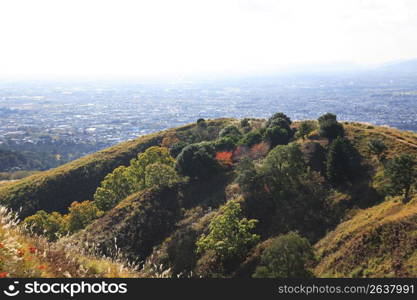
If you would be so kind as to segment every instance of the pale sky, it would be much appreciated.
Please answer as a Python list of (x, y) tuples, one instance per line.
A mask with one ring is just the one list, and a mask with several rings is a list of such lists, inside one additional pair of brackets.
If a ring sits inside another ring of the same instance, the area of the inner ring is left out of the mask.
[(80, 75), (129, 76), (149, 76), (218, 73), (232, 73), (275, 70), (285, 66), (322, 63), (347, 62), (370, 64), (417, 57), (417, 1), (413, 0), (146, 0), (0, 0), (0, 75), (49, 75), (76, 76)]

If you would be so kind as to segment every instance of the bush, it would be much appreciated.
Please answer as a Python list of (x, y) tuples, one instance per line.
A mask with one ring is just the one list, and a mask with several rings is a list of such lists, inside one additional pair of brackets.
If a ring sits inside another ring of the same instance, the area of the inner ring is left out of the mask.
[(306, 139), (306, 138), (315, 128), (315, 124), (310, 121), (303, 121), (299, 126), (297, 132), (297, 136), (303, 138), (301, 139)]
[(233, 154), (232, 152), (224, 151), (220, 152), (217, 152), (215, 157), (218, 163), (222, 166), (227, 167), (231, 167), (233, 164), (232, 158)]
[(258, 131), (252, 131), (245, 135), (239, 142), (240, 145), (244, 145), (250, 147), (251, 147), (262, 142), (262, 134)]
[(290, 141), (292, 132), (285, 128), (284, 128), (276, 126), (266, 129), (264, 137), (270, 144), (272, 148), (278, 145), (286, 145)]
[(293, 135), (293, 131), (290, 127), (291, 121), (289, 117), (282, 113), (276, 113), (267, 121), (263, 135), (265, 140), (270, 143), (272, 148), (277, 145), (281, 145), (288, 144)]
[(240, 205), (238, 202), (232, 200), (226, 203), (220, 210), (220, 214), (211, 221), (209, 225), (209, 231), (208, 235), (202, 234), (196, 244), (198, 253), (202, 253), (206, 251), (212, 251), (223, 261), (235, 258), (243, 258), (249, 249), (259, 240), (259, 236), (252, 233), (258, 220), (242, 218), (242, 213)]
[(49, 214), (42, 209), (35, 214), (24, 219), (23, 224), (31, 230), (34, 234), (41, 235), (45, 235), (48, 239), (52, 241), (57, 239), (59, 235), (64, 233), (64, 220), (62, 215), (57, 212), (53, 212)]
[(154, 163), (147, 166), (145, 170), (145, 187), (151, 187), (155, 186), (156, 187), (167, 186), (179, 181), (179, 177), (177, 173), (173, 167), (165, 164), (158, 163)]
[[(279, 113), (276, 113), (268, 119), (267, 124), (266, 122), (266, 127), (280, 126), (285, 123), (285, 124), (289, 125), (288, 126), (292, 124), (292, 122), (290, 118), (288, 116), (281, 112), (277, 112)], [(281, 121), (283, 120), (284, 122)], [(277, 124), (282, 124), (280, 125)]]
[(319, 132), (320, 136), (324, 137), (329, 139), (330, 142), (337, 138), (338, 137), (343, 137), (344, 135), (344, 130), (343, 125), (338, 122), (337, 123), (337, 119), (336, 115), (329, 113), (325, 114), (318, 118), (319, 126)]
[(170, 151), (170, 155), (175, 158), (176, 157), (177, 157), (182, 150), (182, 149), (188, 145), (186, 142), (180, 141), (171, 146)]
[(120, 166), (111, 173), (106, 176), (97, 189), (94, 195), (94, 200), (97, 206), (102, 210), (106, 211), (112, 208), (124, 198), (131, 194), (132, 188), (130, 180), (128, 179), (127, 168), (123, 166)]
[(197, 123), (197, 127), (200, 128), (207, 128), (207, 124), (205, 120), (206, 119), (201, 118), (199, 119), (198, 119), (196, 123)]
[(192, 179), (202, 179), (210, 177), (211, 175), (215, 173), (219, 166), (215, 158), (215, 153), (214, 148), (212, 144), (207, 142), (201, 142), (203, 143), (193, 144), (189, 145), (183, 149), (181, 153), (177, 156), (176, 168), (179, 173)]
[(309, 278), (313, 277), (313, 273), (309, 269), (309, 267), (315, 260), (314, 250), (307, 239), (302, 237), (297, 232), (292, 232), (280, 236), (274, 239), (269, 247), (266, 248), (262, 254), (260, 264), (256, 269), (252, 277), (259, 278)]
[(239, 140), (242, 134), (241, 133), (237, 127), (232, 125), (228, 125), (230, 126), (227, 126), (220, 131), (219, 136), (220, 138), (224, 137), (228, 137), (232, 138), (236, 140)]
[(240, 128), (241, 128), (243, 133), (247, 133), (251, 131), (252, 128), (251, 127), (249, 120), (246, 118), (245, 118), (240, 121)]
[(94, 220), (102, 216), (103, 212), (98, 208), (94, 202), (90, 201), (85, 201), (81, 202), (73, 202), (69, 208), (69, 213), (65, 216), (66, 226), (69, 233), (73, 233), (79, 230), (84, 228)]
[(395, 157), (388, 162), (385, 170), (385, 174), (388, 178), (389, 182), (388, 188), (391, 195), (404, 195), (403, 202), (408, 202), (410, 198), (410, 192), (413, 186), (416, 186), (417, 182), (417, 166), (415, 157), (409, 154), (402, 154)]
[(387, 147), (383, 141), (378, 139), (373, 139), (369, 141), (368, 146), (369, 152), (374, 155), (377, 156), (378, 160), (381, 161), (384, 159), (385, 154), (384, 154), (387, 149)]
[(216, 140), (214, 146), (216, 151), (230, 151), (236, 148), (236, 140), (230, 137), (224, 137)]

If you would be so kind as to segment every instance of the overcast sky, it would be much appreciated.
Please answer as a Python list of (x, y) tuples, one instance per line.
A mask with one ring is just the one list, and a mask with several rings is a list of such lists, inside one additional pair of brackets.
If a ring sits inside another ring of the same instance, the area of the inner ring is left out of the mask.
[(149, 76), (262, 71), (278, 69), (284, 66), (321, 63), (348, 62), (370, 64), (417, 57), (417, 1), (411, 0), (165, 0), (0, 0), (0, 75), (125, 75)]

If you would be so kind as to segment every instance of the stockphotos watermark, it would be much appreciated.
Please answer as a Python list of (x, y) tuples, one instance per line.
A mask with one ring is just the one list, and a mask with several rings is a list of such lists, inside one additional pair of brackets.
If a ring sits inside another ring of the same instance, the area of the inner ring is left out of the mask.
[(104, 281), (100, 282), (92, 283), (82, 281), (78, 283), (58, 283), (40, 282), (36, 281), (28, 282), (23, 285), (19, 285), (19, 281), (15, 281), (6, 288), (3, 292), (6, 296), (13, 297), (22, 294), (53, 294), (70, 295), (70, 297), (80, 294), (127, 294), (127, 283), (108, 283)]

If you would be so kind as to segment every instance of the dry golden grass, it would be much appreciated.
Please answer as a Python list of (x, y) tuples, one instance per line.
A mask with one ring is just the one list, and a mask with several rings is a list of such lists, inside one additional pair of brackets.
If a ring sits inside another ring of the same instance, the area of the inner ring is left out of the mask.
[(3, 207), (0, 207), (0, 277), (22, 278), (31, 277), (62, 278), (66, 277), (113, 278), (139, 277), (139, 273), (134, 266), (125, 264), (119, 260), (82, 253), (82, 249), (73, 246), (69, 243), (49, 243), (43, 237), (29, 235), (27, 229), (20, 227), (15, 215)]
[(316, 275), (323, 277), (345, 277), (358, 276), (381, 277), (417, 276), (417, 271), (416, 267), (406, 262), (417, 260), (417, 195), (408, 203), (404, 205), (399, 197), (392, 198), (376, 206), (362, 210), (357, 210), (356, 214), (349, 220), (342, 223), (333, 231), (329, 233), (315, 245), (320, 261), (315, 270)]

